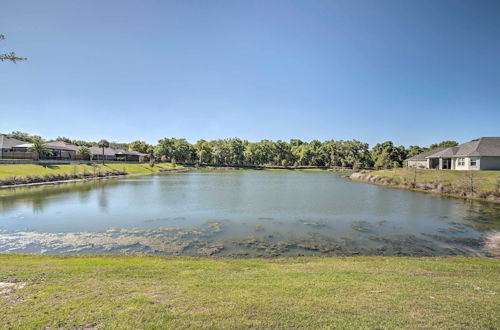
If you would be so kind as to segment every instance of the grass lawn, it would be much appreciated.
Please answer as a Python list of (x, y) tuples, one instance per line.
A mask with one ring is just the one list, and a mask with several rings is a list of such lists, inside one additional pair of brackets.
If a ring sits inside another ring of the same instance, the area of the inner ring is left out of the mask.
[(0, 282), (9, 282), (7, 289), (0, 289), (0, 324), (6, 328), (155, 328), (232, 328), (236, 327), (285, 328), (297, 327), (314, 328), (321, 327), (336, 328), (497, 328), (500, 322), (500, 262), (490, 259), (468, 258), (423, 258), (373, 257), (262, 259), (221, 259), (174, 257), (120, 256), (68, 256), (0, 255)]
[[(72, 173), (75, 171), (78, 173), (82, 173), (85, 171), (92, 174), (94, 170), (91, 165), (48, 165), (24, 164), (0, 164), (0, 179), (14, 176), (19, 177), (34, 175), (43, 175), (65, 173)], [(98, 170), (106, 171), (115, 170), (123, 170), (130, 174), (158, 172), (160, 168), (171, 168), (173, 164), (167, 163), (156, 164), (152, 169), (148, 163), (140, 163), (132, 164), (108, 163), (104, 165), (98, 165)]]
[[(417, 169), (417, 183), (441, 183), (447, 185), (460, 186), (463, 179), (466, 174), (466, 171), (449, 170), (419, 169)], [(497, 180), (500, 180), (500, 171), (474, 171), (475, 179), (477, 183), (477, 192), (495, 191)], [(402, 181), (405, 177), (412, 181), (414, 170), (404, 168), (402, 169), (396, 169), (372, 171), (368, 174), (389, 178), (396, 178)]]

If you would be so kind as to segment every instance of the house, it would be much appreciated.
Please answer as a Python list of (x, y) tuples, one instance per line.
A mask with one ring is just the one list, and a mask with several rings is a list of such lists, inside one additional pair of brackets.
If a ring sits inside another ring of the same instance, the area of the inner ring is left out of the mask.
[(428, 152), (417, 155), (406, 160), (407, 166), (412, 168), (417, 167), (433, 169), (471, 170), (500, 170), (500, 137), (482, 137), (454, 147), (434, 149)]
[[(103, 158), (103, 149), (97, 146), (93, 146), (89, 148), (92, 154), (92, 160), (102, 160)], [(112, 161), (116, 160), (116, 156), (117, 150), (112, 148), (104, 148), (104, 160)]]
[[(50, 150), (51, 154), (43, 156), (43, 159), (60, 160), (72, 160), (76, 159), (76, 150), (79, 148), (76, 146), (67, 144), (61, 141), (57, 141), (53, 142), (49, 142), (44, 144), (45, 147)], [(24, 143), (16, 145), (11, 149), (15, 152), (19, 154), (24, 154), (26, 155), (25, 159), (35, 159), (38, 157), (34, 152), (30, 152), (30, 148), (34, 145), (31, 143)]]
[(149, 155), (134, 151), (130, 151), (120, 150), (115, 154), (117, 160), (130, 161), (138, 161), (142, 159), (146, 159), (149, 158)]
[[(34, 160), (38, 159), (38, 154), (29, 150), (34, 144), (11, 138), (4, 135), (0, 135), (0, 159), (23, 159)], [(51, 154), (43, 157), (43, 159), (60, 160), (78, 160), (83, 158), (76, 154), (80, 146), (67, 143), (63, 141), (54, 141), (45, 143), (45, 147), (51, 151)], [(104, 160), (109, 161), (133, 161), (148, 160), (149, 155), (138, 152), (112, 148), (104, 148)], [(103, 149), (97, 146), (93, 146), (89, 148), (92, 154), (92, 160), (102, 160), (103, 156)]]
[(446, 149), (447, 148), (436, 148), (427, 152), (421, 153), (410, 158), (406, 159), (408, 169), (409, 168), (428, 168), (428, 156), (431, 156)]
[[(26, 143), (27, 142), (23, 141), (5, 136), (6, 135), (0, 135), (0, 159), (25, 159), (22, 154), (17, 155), (13, 153), (13, 147), (17, 145)], [(27, 158), (32, 159), (31, 155)]]

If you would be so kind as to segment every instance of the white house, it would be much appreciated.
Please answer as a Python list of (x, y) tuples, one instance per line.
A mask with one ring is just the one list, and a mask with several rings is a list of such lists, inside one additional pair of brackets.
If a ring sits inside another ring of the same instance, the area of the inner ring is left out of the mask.
[(412, 157), (406, 160), (407, 166), (412, 168), (416, 167), (423, 168), (441, 169), (464, 170), (500, 170), (500, 137), (482, 137), (454, 147), (446, 148), (438, 148)]

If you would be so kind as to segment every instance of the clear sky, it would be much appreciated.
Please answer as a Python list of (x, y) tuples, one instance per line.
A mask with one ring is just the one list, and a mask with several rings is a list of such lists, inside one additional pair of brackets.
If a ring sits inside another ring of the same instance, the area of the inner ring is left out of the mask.
[(127, 141), (139, 139), (154, 143), (161, 137), (183, 137), (189, 140), (238, 137), (252, 141), (263, 139), (358, 139), (372, 144), (388, 140), (405, 145), (424, 145), (453, 138), (461, 143), (480, 136), (500, 136), (500, 1), (465, 0), (323, 1), (288, 0), (166, 1), (32, 0), (3, 0), (0, 4), (0, 33), (7, 37), (0, 44), (0, 53), (12, 51), (30, 60), (19, 64), (0, 62), (0, 132), (19, 130), (49, 138), (64, 136), (77, 139)]

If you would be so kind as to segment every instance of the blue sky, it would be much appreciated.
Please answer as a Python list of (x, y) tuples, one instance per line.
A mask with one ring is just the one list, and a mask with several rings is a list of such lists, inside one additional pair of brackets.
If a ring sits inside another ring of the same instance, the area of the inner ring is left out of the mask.
[(105, 138), (116, 141), (145, 140), (152, 143), (163, 137), (183, 137), (189, 140), (238, 137), (254, 141), (262, 139), (358, 139), (372, 144), (388, 140), (405, 145), (416, 144), (425, 146), (442, 140), (453, 139), (463, 142), (479, 136), (500, 136), (500, 2), (475, 0), (356, 1), (278, 1), (142, 1), (50, 1), (3, 0), (0, 12), (0, 33), (7, 35), (0, 44), (0, 52), (15, 51), (18, 55), (29, 57), (29, 61), (16, 64), (0, 62), (0, 132), (20, 130), (50, 138), (61, 136), (90, 140)]

